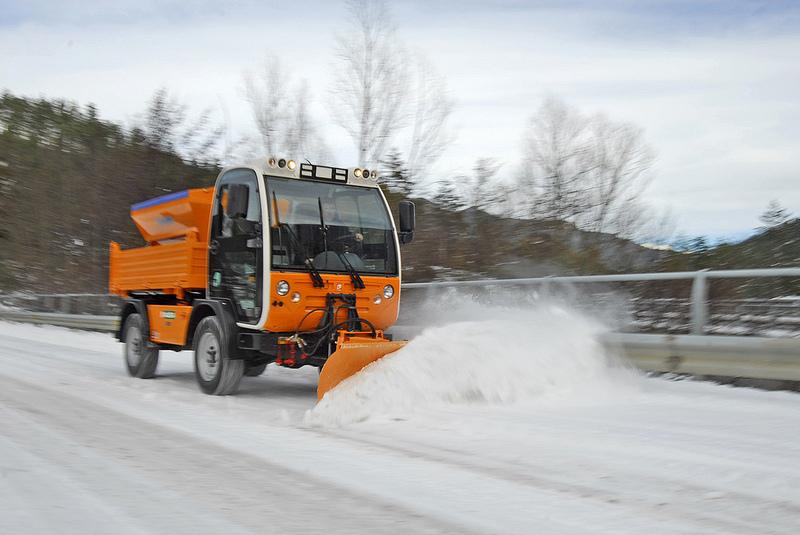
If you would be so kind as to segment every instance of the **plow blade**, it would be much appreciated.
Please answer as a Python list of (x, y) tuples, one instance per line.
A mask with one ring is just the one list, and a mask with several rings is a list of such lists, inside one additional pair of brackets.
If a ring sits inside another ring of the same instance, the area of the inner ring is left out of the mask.
[(318, 400), (321, 400), (325, 393), (332, 389), (345, 379), (357, 373), (367, 365), (387, 355), (396, 351), (405, 345), (407, 341), (391, 341), (381, 338), (358, 337), (352, 338), (341, 344), (337, 350), (328, 358), (321, 371), (317, 390)]

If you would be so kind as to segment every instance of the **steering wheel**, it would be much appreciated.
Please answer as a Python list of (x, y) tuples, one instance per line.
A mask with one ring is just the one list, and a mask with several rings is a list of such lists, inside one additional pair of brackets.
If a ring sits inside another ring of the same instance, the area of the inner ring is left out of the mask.
[(360, 233), (349, 233), (351, 234), (346, 234), (335, 239), (332, 244), (335, 249), (340, 250), (340, 252), (356, 252), (363, 248), (363, 235)]

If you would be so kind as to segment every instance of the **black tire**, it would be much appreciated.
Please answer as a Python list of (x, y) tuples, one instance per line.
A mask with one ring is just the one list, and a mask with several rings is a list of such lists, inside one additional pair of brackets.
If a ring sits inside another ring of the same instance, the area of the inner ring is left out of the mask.
[(154, 377), (159, 359), (159, 348), (149, 346), (148, 332), (141, 315), (134, 313), (127, 317), (124, 324), (122, 338), (124, 343), (123, 354), (127, 371), (132, 377), (147, 379)]
[(195, 332), (194, 341), (195, 356), (194, 360), (196, 377), (200, 388), (204, 393), (211, 395), (229, 395), (235, 393), (238, 387), (245, 370), (245, 362), (241, 359), (229, 359), (223, 340), (228, 338), (223, 336), (222, 327), (217, 317), (210, 316), (201, 320)]
[(263, 363), (264, 364), (259, 364), (247, 367), (245, 371), (244, 375), (250, 377), (257, 377), (263, 374), (266, 368), (267, 364)]

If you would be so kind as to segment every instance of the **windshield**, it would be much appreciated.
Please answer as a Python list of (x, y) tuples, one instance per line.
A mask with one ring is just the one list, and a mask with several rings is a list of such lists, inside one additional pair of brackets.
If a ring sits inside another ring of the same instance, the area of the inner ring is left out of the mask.
[(390, 218), (378, 189), (314, 181), (267, 177), (268, 197), (271, 227), (271, 262), (274, 269), (307, 269), (305, 258), (311, 258), (316, 269), (323, 271), (347, 272), (349, 263), (357, 272), (395, 275), (397, 271), (395, 244)]

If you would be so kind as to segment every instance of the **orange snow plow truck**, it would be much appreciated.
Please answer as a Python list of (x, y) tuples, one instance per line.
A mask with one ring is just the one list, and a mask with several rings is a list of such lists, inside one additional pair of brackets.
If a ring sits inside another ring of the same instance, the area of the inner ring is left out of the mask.
[(266, 157), (242, 166), (228, 167), (221, 172), (214, 187), (172, 193), (131, 206), (131, 216), (148, 245), (124, 250), (115, 242), (110, 243), (109, 291), (124, 297), (117, 337), (123, 344), (127, 371), (134, 377), (149, 378), (155, 375), (160, 350), (194, 350), (196, 378), (203, 393), (226, 396), (235, 392), (243, 375), (258, 376), (269, 363), (292, 368), (309, 365), (321, 368), (317, 398), (370, 363), (403, 346), (405, 342), (392, 340), (385, 332), (397, 319), (400, 293), (400, 244), (413, 240), (416, 208), (409, 200), (399, 204), (399, 229), (394, 223), (375, 171), (361, 168), (340, 168)]

